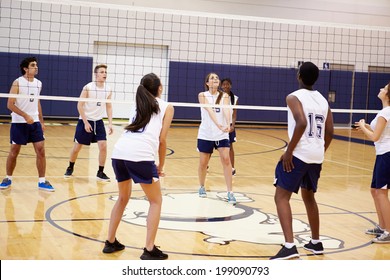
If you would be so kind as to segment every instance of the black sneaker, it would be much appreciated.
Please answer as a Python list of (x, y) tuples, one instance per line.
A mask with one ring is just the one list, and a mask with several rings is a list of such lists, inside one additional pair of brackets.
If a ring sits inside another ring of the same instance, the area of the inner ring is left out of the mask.
[(320, 242), (316, 244), (314, 244), (310, 241), (307, 245), (306, 243), (303, 247), (305, 247), (303, 248), (314, 253), (315, 254), (321, 254), (325, 251), (324, 250), (322, 242)]
[(103, 172), (99, 172), (98, 170), (97, 175), (97, 180), (102, 181), (109, 182), (110, 180), (110, 178)]
[(121, 250), (125, 249), (125, 246), (122, 244), (115, 238), (115, 241), (112, 243), (110, 243), (107, 239), (105, 242), (105, 246), (102, 251), (104, 252), (102, 253), (113, 253), (117, 251), (121, 251)]
[(164, 253), (155, 246), (154, 246), (152, 250), (153, 251), (148, 251), (145, 247), (143, 253), (140, 257), (141, 260), (164, 260), (168, 258), (168, 255)]
[(68, 178), (72, 176), (73, 170), (71, 167), (68, 167), (66, 170), (65, 174), (64, 175), (65, 178)]
[(286, 248), (288, 247), (283, 246), (281, 250), (274, 256), (269, 259), (271, 260), (283, 260), (290, 259), (295, 257), (299, 257), (299, 254), (295, 245), (290, 249)]
[(384, 232), (385, 231), (381, 228), (380, 227), (379, 225), (375, 225), (375, 228), (369, 229), (367, 229), (365, 233), (368, 234), (379, 236), (383, 234)]

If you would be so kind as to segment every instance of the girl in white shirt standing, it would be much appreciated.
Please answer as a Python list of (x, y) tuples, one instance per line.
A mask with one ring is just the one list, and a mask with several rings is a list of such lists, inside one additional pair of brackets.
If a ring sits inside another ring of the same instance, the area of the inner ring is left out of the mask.
[[(229, 135), (231, 119), (231, 112), (230, 108), (222, 107), (210, 107), (206, 106), (201, 108), (201, 122), (198, 133), (197, 142), (197, 148), (200, 154), (200, 158), (198, 170), (198, 175), (200, 187), (199, 190), (199, 197), (206, 197), (205, 182), (207, 172), (207, 168), (210, 157), (214, 149), (218, 150), (223, 168), (224, 175), (227, 188), (227, 201), (231, 204), (237, 204), (232, 189), (232, 167), (229, 154), (230, 150)], [(198, 98), (200, 104), (230, 105), (230, 99), (227, 93), (218, 90), (220, 84), (220, 80), (217, 74), (213, 73), (209, 73), (206, 77), (205, 82), (206, 91), (199, 93)]]
[(375, 205), (379, 222), (379, 223), (375, 228), (367, 230), (366, 233), (376, 235), (378, 236), (371, 241), (378, 243), (390, 243), (390, 202), (388, 192), (390, 185), (390, 119), (390, 82), (385, 87), (381, 88), (378, 97), (382, 102), (383, 108), (376, 116), (370, 125), (366, 124), (364, 118), (354, 124), (371, 140), (374, 141), (376, 153), (376, 157), (371, 186), (371, 192)]
[[(123, 215), (124, 210), (131, 196), (132, 182), (140, 184), (150, 204), (147, 220), (147, 226), (146, 243), (143, 253), (140, 258), (143, 260), (160, 260), (167, 259), (168, 255), (159, 250), (154, 244), (160, 219), (162, 201), (162, 197), (159, 176), (164, 176), (163, 166), (164, 167), (167, 143), (166, 144), (167, 133), (173, 118), (174, 112), (174, 107), (161, 99), (162, 87), (160, 79), (153, 72), (142, 77), (141, 83), (137, 90), (136, 99), (136, 108), (132, 112), (129, 124), (115, 145), (112, 155), (112, 165), (118, 182), (119, 196), (117, 201), (112, 210), (108, 234), (103, 253), (111, 253), (125, 249), (124, 245), (118, 242), (116, 238), (116, 231)], [(157, 167), (154, 160), (158, 154), (159, 161)]]

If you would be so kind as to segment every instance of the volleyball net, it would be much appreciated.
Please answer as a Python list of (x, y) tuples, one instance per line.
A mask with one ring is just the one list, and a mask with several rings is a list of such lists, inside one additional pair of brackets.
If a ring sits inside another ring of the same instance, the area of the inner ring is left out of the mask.
[(168, 10), (75, 1), (39, 1), (1, 0), (0, 5), (0, 59), (4, 68), (0, 73), (0, 116), (9, 116), (6, 99), (12, 82), (21, 75), (19, 65), (25, 57), (34, 56), (38, 59), (39, 71), (37, 78), (44, 84), (41, 94), (44, 117), (63, 118), (78, 118), (76, 103), (83, 86), (94, 79), (93, 68), (99, 64), (107, 64), (107, 83), (112, 87), (113, 118), (128, 118), (129, 106), (135, 103), (135, 93), (142, 77), (148, 73), (156, 73), (161, 79), (164, 89), (162, 97), (176, 107), (175, 120), (192, 121), (200, 119), (198, 93), (204, 90), (205, 77), (211, 72), (232, 80), (232, 90), (238, 97), (239, 122), (258, 123), (286, 123), (286, 95), (298, 88), (296, 74), (300, 63), (310, 60), (320, 68), (320, 76), (315, 86), (328, 100), (333, 111), (336, 123), (347, 124), (361, 118), (369, 119), (382, 106), (377, 97), (378, 90), (390, 81), (390, 31), (384, 27), (358, 26), (229, 15)]

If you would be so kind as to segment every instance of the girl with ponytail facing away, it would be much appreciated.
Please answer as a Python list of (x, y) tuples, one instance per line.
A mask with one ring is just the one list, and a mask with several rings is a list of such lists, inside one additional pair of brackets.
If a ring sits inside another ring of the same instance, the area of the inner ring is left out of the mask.
[[(142, 254), (140, 258), (143, 260), (160, 260), (167, 259), (168, 255), (159, 250), (154, 244), (160, 219), (162, 201), (162, 197), (159, 176), (164, 176), (164, 167), (167, 143), (166, 142), (167, 134), (173, 118), (174, 112), (174, 107), (161, 99), (162, 85), (158, 76), (151, 72), (143, 77), (136, 93), (136, 106), (131, 112), (129, 125), (125, 127), (125, 130), (115, 145), (112, 154), (112, 165), (118, 182), (119, 196), (111, 212), (110, 222), (108, 234), (103, 253), (112, 253), (122, 250), (126, 247), (116, 239), (116, 232), (124, 212), (125, 207), (128, 203), (131, 196), (132, 182), (140, 184), (145, 194), (150, 205), (147, 218), (147, 229), (145, 246)], [(157, 166), (155, 163), (155, 158), (158, 154), (158, 160)]]

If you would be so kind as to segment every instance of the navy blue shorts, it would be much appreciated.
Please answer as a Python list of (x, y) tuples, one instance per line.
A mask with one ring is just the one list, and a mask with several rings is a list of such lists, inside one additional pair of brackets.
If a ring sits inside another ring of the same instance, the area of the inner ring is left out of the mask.
[(154, 161), (146, 161), (136, 162), (119, 159), (112, 159), (112, 165), (116, 176), (116, 180), (119, 182), (125, 181), (131, 179), (136, 183), (152, 184), (154, 180), (155, 181), (159, 179), (159, 174), (158, 176), (157, 168)]
[(107, 140), (106, 136), (106, 132), (103, 120), (93, 121), (88, 120), (93, 130), (92, 132), (86, 132), (85, 129), (84, 123), (82, 119), (79, 119), (77, 124), (74, 138), (74, 142), (85, 145), (90, 145), (91, 143), (95, 143), (98, 141), (103, 141)]
[(40, 122), (34, 122), (33, 124), (21, 123), (11, 123), (10, 134), (10, 144), (26, 145), (26, 144), (32, 142), (30, 143), (40, 142), (45, 140), (41, 124)]
[(198, 139), (197, 142), (197, 149), (199, 152), (208, 153), (213, 153), (213, 150), (216, 149), (225, 147), (229, 148), (230, 146), (229, 140), (227, 139), (225, 139), (217, 141), (212, 141), (200, 139)]
[(279, 161), (276, 167), (275, 172), (275, 178), (274, 185), (282, 188), (286, 190), (291, 192), (298, 193), (300, 187), (317, 192), (317, 187), (318, 181), (320, 177), (320, 173), (322, 168), (322, 164), (308, 164), (293, 156), (293, 160), (294, 168), (291, 172), (287, 172), (283, 170), (282, 161)]
[(229, 133), (229, 142), (232, 143), (236, 142), (236, 132), (235, 130)]
[(390, 152), (381, 155), (377, 155), (376, 158), (373, 173), (371, 188), (382, 189), (389, 189), (390, 183)]

